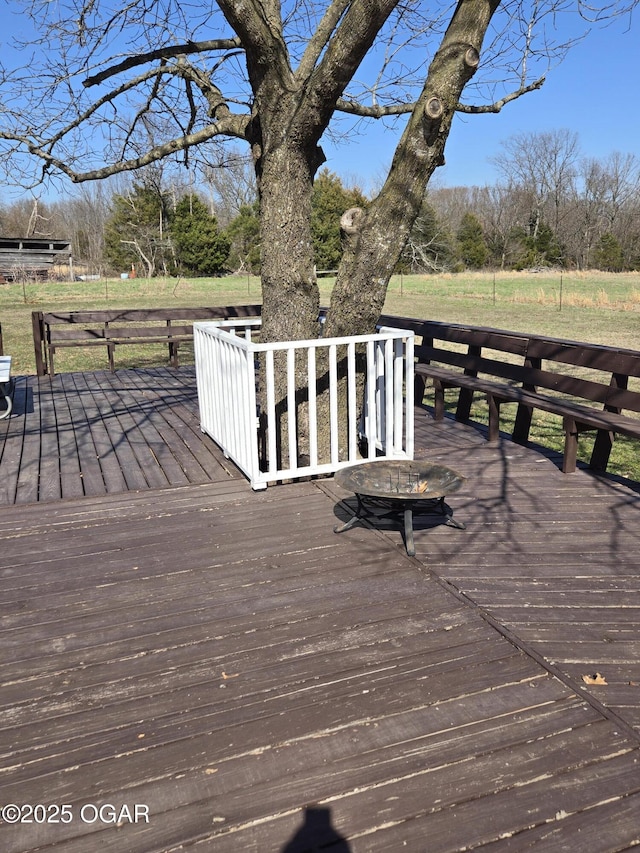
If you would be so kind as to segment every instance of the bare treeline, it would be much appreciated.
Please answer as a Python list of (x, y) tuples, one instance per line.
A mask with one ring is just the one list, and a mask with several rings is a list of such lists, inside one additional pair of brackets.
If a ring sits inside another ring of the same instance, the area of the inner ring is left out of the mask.
[[(515, 135), (504, 142), (494, 158), (498, 179), (494, 185), (466, 187), (429, 187), (421, 215), (414, 228), (402, 261), (405, 269), (423, 272), (482, 267), (507, 269), (543, 266), (620, 271), (640, 268), (640, 160), (635, 155), (613, 152), (602, 161), (583, 155), (577, 135), (567, 129), (547, 132)], [(91, 272), (108, 272), (104, 249), (104, 227), (111, 216), (114, 196), (126, 192), (126, 183), (98, 182), (79, 186), (72, 196), (44, 202), (32, 197), (0, 205), (0, 236), (63, 237), (72, 241), (74, 257)], [(165, 180), (164, 190), (176, 196), (196, 189), (223, 227), (230, 225), (243, 205), (251, 205), (257, 197), (248, 162), (221, 163), (185, 180), (154, 174), (154, 181)]]
[[(589, 158), (582, 153), (577, 134), (566, 129), (547, 132), (515, 135), (504, 142), (493, 160), (500, 179), (492, 186), (430, 189), (427, 198), (431, 216), (436, 216), (428, 234), (435, 246), (441, 249), (442, 266), (446, 267), (447, 241), (459, 250), (461, 229), (471, 216), (477, 221), (476, 240), (485, 246), (485, 261), (478, 265), (499, 268), (518, 268), (542, 265), (554, 265), (577, 269), (594, 268), (618, 271), (640, 268), (640, 160), (635, 155), (613, 152), (604, 159)], [(459, 264), (461, 260), (454, 251), (451, 262)]]

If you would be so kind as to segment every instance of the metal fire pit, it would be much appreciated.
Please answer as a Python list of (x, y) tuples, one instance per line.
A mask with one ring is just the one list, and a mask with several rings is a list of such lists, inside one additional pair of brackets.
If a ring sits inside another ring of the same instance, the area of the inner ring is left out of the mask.
[(377, 515), (370, 507), (382, 507), (388, 510), (384, 517), (402, 515), (405, 545), (408, 556), (415, 556), (413, 528), (413, 512), (441, 515), (446, 525), (465, 530), (465, 525), (453, 519), (453, 512), (444, 500), (445, 496), (458, 491), (466, 478), (454, 470), (443, 465), (422, 460), (382, 460), (363, 463), (338, 470), (335, 475), (335, 482), (344, 489), (354, 492), (357, 498), (356, 514), (347, 522), (334, 528), (336, 534), (350, 529), (361, 520), (368, 520)]

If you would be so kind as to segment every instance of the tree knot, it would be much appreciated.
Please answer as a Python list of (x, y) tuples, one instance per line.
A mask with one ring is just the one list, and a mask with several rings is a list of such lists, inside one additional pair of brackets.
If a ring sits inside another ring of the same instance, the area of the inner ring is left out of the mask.
[(353, 235), (359, 233), (364, 215), (364, 210), (359, 207), (354, 207), (349, 209), (341, 216), (340, 223), (341, 229), (345, 235)]

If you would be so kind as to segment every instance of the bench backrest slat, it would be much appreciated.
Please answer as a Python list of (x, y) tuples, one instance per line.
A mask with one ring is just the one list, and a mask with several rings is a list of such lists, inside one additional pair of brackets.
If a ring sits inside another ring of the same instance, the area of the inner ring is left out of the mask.
[(228, 317), (259, 316), (261, 306), (255, 305), (245, 306), (209, 307), (192, 308), (184, 307), (149, 309), (116, 309), (43, 312), (42, 321), (48, 325), (82, 325), (119, 322), (127, 322), (138, 323), (173, 320), (199, 320), (222, 319)]
[(143, 327), (139, 326), (121, 327), (116, 327), (110, 326), (105, 329), (105, 339), (123, 339), (150, 338), (160, 336), (164, 339), (169, 339), (169, 336), (184, 337), (191, 337), (193, 334), (193, 325), (172, 325), (170, 326), (151, 326)]
[(640, 376), (640, 354), (597, 345), (567, 343), (563, 344), (531, 338), (527, 351), (527, 355), (566, 364), (613, 373), (618, 373), (636, 377)]
[(623, 411), (627, 411), (640, 412), (640, 393), (622, 388), (618, 388), (611, 386), (604, 402), (608, 408)]
[[(430, 355), (429, 361), (465, 369), (467, 373), (471, 372), (523, 385), (576, 397), (602, 404), (611, 403), (614, 391), (608, 383), (604, 383), (551, 371), (478, 356), (435, 348), (419, 347), (417, 352)], [(635, 392), (625, 392), (626, 408), (631, 408), (635, 411), (640, 411), (640, 395)], [(622, 392), (618, 391), (618, 399), (622, 399)]]
[(76, 328), (72, 329), (56, 327), (50, 329), (47, 336), (48, 341), (52, 344), (88, 340), (86, 341), (96, 340), (107, 341), (117, 339), (125, 340), (130, 339), (141, 339), (157, 337), (168, 340), (172, 337), (190, 338), (193, 334), (193, 325), (156, 326), (105, 327), (97, 328)]
[(483, 330), (463, 330), (454, 328), (449, 330), (444, 338), (440, 337), (439, 340), (446, 340), (447, 342), (497, 350), (523, 356), (526, 352), (528, 342), (526, 337), (517, 336), (505, 334), (501, 335)]
[(51, 343), (90, 340), (105, 340), (105, 328), (100, 328), (91, 329), (87, 328), (76, 328), (71, 330), (66, 328), (56, 328), (48, 329), (47, 336), (47, 341)]

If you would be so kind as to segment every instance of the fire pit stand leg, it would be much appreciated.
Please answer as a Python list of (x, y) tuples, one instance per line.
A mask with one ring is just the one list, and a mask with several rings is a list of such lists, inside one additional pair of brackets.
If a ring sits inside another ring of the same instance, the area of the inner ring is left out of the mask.
[[(404, 538), (406, 551), (409, 556), (415, 556), (415, 550), (413, 524), (413, 504), (407, 506), (405, 501), (401, 501), (402, 507), (404, 527)], [(352, 528), (360, 521), (366, 521), (368, 517), (373, 517), (375, 514), (368, 509), (361, 495), (356, 492), (357, 504), (355, 515), (343, 524), (334, 527), (334, 533), (342, 533)], [(397, 502), (389, 501), (390, 506), (390, 514), (397, 514), (399, 510)]]
[(445, 503), (444, 498), (440, 498), (440, 510), (446, 517), (445, 525), (448, 526), (463, 530), (466, 529), (466, 525), (462, 522), (453, 519), (453, 510)]
[(404, 535), (406, 552), (408, 556), (415, 556), (415, 550), (413, 526), (413, 510), (411, 506), (404, 509)]
[(356, 493), (357, 505), (355, 515), (351, 517), (348, 521), (341, 525), (334, 527), (334, 533), (342, 533), (352, 528), (357, 523), (362, 520), (365, 520), (365, 515), (372, 515), (372, 513), (368, 511), (364, 504), (360, 495)]

